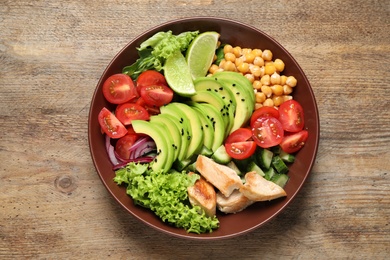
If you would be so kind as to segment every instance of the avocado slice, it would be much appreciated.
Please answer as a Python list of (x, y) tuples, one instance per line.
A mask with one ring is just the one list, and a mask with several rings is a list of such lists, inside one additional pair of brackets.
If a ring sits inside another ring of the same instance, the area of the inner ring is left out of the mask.
[(148, 121), (140, 120), (133, 120), (132, 123), (133, 128), (136, 133), (140, 133), (145, 134), (149, 136), (153, 139), (156, 144), (157, 150), (157, 155), (152, 163), (152, 169), (157, 172), (159, 171), (168, 172), (173, 164), (174, 152), (173, 147), (169, 145), (169, 138), (167, 140), (164, 134), (165, 130), (163, 124), (154, 124)]
[(181, 138), (181, 147), (178, 156), (178, 160), (185, 160), (187, 155), (187, 151), (190, 143), (190, 132), (191, 130), (189, 125), (189, 121), (186, 115), (181, 110), (177, 110), (174, 106), (167, 105), (165, 106), (160, 107), (161, 115), (162, 115), (166, 114), (170, 116), (174, 119), (174, 123), (178, 126)]
[(153, 123), (157, 123), (162, 124), (166, 126), (168, 131), (170, 134), (172, 143), (170, 144), (174, 149), (174, 162), (178, 157), (181, 149), (182, 141), (182, 137), (180, 133), (180, 126), (172, 115), (166, 114), (159, 114), (150, 117), (150, 122)]
[(220, 147), (224, 140), (225, 130), (224, 120), (223, 119), (220, 112), (212, 105), (207, 103), (203, 103), (189, 102), (191, 106), (192, 106), (201, 110), (212, 123), (212, 124), (214, 131), (214, 136), (213, 143), (211, 149), (214, 152)]
[(201, 122), (198, 116), (196, 111), (195, 111), (189, 106), (183, 103), (173, 102), (159, 109), (163, 109), (162, 112), (163, 114), (164, 108), (172, 107), (170, 109), (174, 111), (181, 111), (183, 116), (184, 121), (188, 122), (189, 129), (189, 144), (187, 152), (185, 159), (191, 158), (193, 154), (198, 154), (202, 147), (203, 143), (203, 134)]
[(252, 114), (254, 109), (255, 99), (253, 88), (249, 80), (240, 74), (235, 72), (227, 72), (219, 72), (214, 74), (213, 76), (219, 83), (225, 87), (230, 89), (234, 93), (234, 97), (236, 101), (236, 107), (233, 127), (230, 129), (230, 133), (245, 125), (250, 118)]
[[(229, 133), (232, 126), (233, 126), (234, 120), (234, 106), (228, 106), (230, 105), (225, 103), (221, 96), (217, 93), (213, 91), (207, 90), (200, 90), (202, 91), (197, 91), (197, 93), (191, 97), (191, 100), (198, 103), (207, 103), (214, 106), (220, 113), (222, 116), (224, 123), (224, 125), (225, 133)], [(225, 138), (228, 134), (224, 134)]]
[(200, 108), (196, 106), (192, 106), (195, 102), (190, 101), (190, 102), (186, 103), (189, 105), (197, 112), (202, 125), (202, 130), (204, 134), (203, 143), (204, 146), (209, 150), (211, 150), (213, 142), (214, 136), (214, 129), (213, 124), (210, 119), (211, 118), (208, 118)]
[(228, 88), (225, 87), (218, 82), (216, 78), (212, 77), (203, 77), (199, 78), (194, 81), (194, 85), (197, 92), (205, 90), (209, 91), (213, 91), (220, 95), (223, 100), (224, 100), (225, 104), (230, 104), (234, 106), (235, 108), (236, 102), (233, 92)]

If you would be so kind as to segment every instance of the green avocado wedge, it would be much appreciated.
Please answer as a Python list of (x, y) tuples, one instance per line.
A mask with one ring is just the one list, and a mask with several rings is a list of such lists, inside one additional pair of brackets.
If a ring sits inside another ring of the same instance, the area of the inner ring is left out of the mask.
[(180, 132), (180, 126), (173, 116), (168, 114), (159, 114), (150, 117), (150, 122), (154, 124), (155, 123), (161, 124), (164, 126), (161, 128), (166, 128), (170, 134), (166, 135), (167, 139), (171, 139), (171, 144), (174, 149), (174, 156), (173, 160), (175, 161), (178, 157), (181, 149), (182, 149), (182, 138)]
[(211, 122), (214, 130), (214, 137), (211, 149), (214, 152), (220, 147), (224, 140), (225, 131), (225, 127), (223, 118), (222, 118), (221, 114), (214, 106), (207, 103), (198, 103), (191, 101), (193, 102), (188, 102), (190, 105), (202, 111)]
[(157, 172), (160, 171), (167, 172), (171, 169), (174, 159), (174, 149), (170, 143), (171, 140), (166, 138), (164, 134), (164, 127), (162, 127), (162, 124), (154, 124), (148, 121), (140, 120), (133, 120), (132, 123), (133, 128), (136, 133), (146, 134), (152, 138), (156, 144), (157, 150), (157, 155), (152, 163), (152, 169)]
[(198, 154), (201, 149), (203, 145), (203, 138), (204, 134), (202, 130), (202, 125), (196, 111), (195, 111), (189, 106), (183, 103), (173, 102), (161, 108), (160, 109), (163, 114), (166, 109), (168, 109), (171, 111), (182, 111), (183, 121), (188, 122), (189, 129), (189, 143), (187, 153), (185, 159), (191, 158), (194, 154)]
[(245, 125), (250, 118), (252, 114), (254, 109), (255, 99), (254, 93), (252, 85), (249, 80), (240, 74), (235, 72), (228, 72), (225, 71), (221, 72), (216, 72), (213, 76), (220, 84), (226, 88), (230, 89), (234, 96), (236, 103), (236, 107), (234, 119), (234, 123), (229, 133), (230, 133)]

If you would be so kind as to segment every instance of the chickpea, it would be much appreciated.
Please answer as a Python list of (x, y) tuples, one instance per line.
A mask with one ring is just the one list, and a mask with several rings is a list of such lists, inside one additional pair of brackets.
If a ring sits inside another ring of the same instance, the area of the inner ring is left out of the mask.
[(269, 50), (267, 49), (263, 51), (262, 54), (262, 58), (267, 61), (271, 61), (273, 56), (272, 52)]
[(263, 106), (273, 107), (274, 106), (274, 102), (271, 98), (267, 98), (263, 103)]
[(224, 57), (226, 61), (228, 61), (235, 62), (236, 58), (236, 56), (232, 53), (229, 52), (225, 54)]

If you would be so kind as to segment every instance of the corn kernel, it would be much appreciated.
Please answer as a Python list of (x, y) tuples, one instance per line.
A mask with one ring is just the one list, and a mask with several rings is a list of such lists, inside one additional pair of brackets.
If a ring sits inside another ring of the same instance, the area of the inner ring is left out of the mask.
[(267, 97), (271, 97), (273, 92), (272, 93), (272, 89), (268, 86), (264, 85), (261, 87), (261, 92), (263, 92)]
[(284, 91), (283, 86), (279, 85), (273, 85), (272, 87), (271, 85), (272, 92), (274, 95), (279, 96), (283, 95)]
[(270, 78), (270, 80), (271, 84), (275, 85), (276, 84), (280, 84), (280, 76), (279, 74), (275, 72), (275, 73), (272, 74)]
[(255, 95), (256, 103), (263, 103), (266, 99), (266, 97), (264, 93), (262, 92), (257, 92)]
[(272, 59), (273, 54), (272, 53), (270, 50), (266, 49), (267, 50), (264, 50), (262, 54), (262, 58), (267, 61), (271, 61)]
[(286, 84), (291, 87), (295, 87), (297, 85), (297, 81), (295, 77), (293, 76), (289, 76), (288, 78), (287, 76)]
[(272, 99), (271, 98), (267, 98), (263, 103), (263, 106), (273, 107), (274, 105), (274, 103)]
[(280, 59), (275, 59), (274, 63), (276, 70), (276, 71), (281, 72), (283, 71), (285, 66), (284, 62)]

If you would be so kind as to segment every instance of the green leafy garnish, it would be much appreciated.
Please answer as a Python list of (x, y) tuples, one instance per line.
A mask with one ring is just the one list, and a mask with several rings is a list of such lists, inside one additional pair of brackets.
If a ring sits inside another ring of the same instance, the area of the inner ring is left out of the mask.
[(178, 50), (182, 52), (186, 50), (191, 42), (199, 33), (199, 31), (194, 31), (184, 32), (178, 35), (173, 35), (171, 30), (166, 32), (159, 32), (154, 35), (145, 41), (141, 43), (139, 48), (137, 48), (139, 56), (135, 63), (129, 66), (124, 67), (122, 73), (129, 75), (134, 81), (142, 72), (150, 69), (154, 69), (158, 71), (161, 71), (167, 58), (169, 57)]
[(216, 216), (212, 217), (206, 216), (203, 210), (198, 206), (194, 206), (190, 205), (188, 197), (187, 188), (195, 183), (199, 176), (195, 174), (191, 175), (186, 174), (185, 171), (181, 172), (173, 171), (167, 173), (159, 172), (155, 172), (149, 169), (147, 164), (129, 163), (127, 166), (116, 171), (116, 175), (113, 180), (119, 185), (123, 183), (127, 184), (127, 194), (131, 196), (136, 204), (152, 210), (162, 220), (179, 228), (184, 228), (187, 232), (202, 233), (211, 232), (219, 226), (219, 221)]

